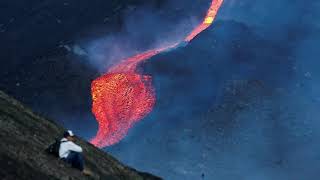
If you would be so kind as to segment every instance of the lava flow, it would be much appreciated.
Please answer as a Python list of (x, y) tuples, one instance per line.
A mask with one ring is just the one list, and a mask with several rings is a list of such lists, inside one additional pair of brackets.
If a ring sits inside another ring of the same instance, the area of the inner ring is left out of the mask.
[(137, 66), (143, 61), (148, 59), (160, 53), (174, 48), (183, 43), (188, 43), (200, 33), (209, 27), (213, 23), (218, 11), (222, 4), (223, 0), (212, 0), (211, 5), (203, 21), (181, 42), (173, 43), (172, 45), (147, 51), (126, 59), (122, 61), (118, 64), (110, 68), (107, 73), (93, 81), (91, 89), (93, 102), (92, 107), (92, 111), (96, 118), (99, 126), (98, 131), (95, 137), (91, 139), (91, 143), (99, 147), (103, 147), (112, 145), (120, 141), (126, 134), (133, 124), (141, 119), (148, 114), (152, 110), (155, 103), (155, 94), (154, 89), (152, 86), (152, 78), (149, 76), (139, 74), (136, 70)]

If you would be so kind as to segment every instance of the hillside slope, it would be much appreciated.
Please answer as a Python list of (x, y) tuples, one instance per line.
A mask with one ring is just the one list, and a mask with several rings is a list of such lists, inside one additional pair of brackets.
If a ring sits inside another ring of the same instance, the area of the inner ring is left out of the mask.
[(85, 177), (78, 171), (68, 166), (68, 165), (52, 156), (45, 153), (44, 149), (57, 137), (63, 133), (64, 129), (53, 122), (38, 116), (15, 100), (4, 93), (0, 91), (0, 138), (1, 142), (0, 147), (0, 176), (2, 180), (21, 179), (19, 180), (28, 179), (38, 180), (48, 179), (70, 179), (74, 180), (87, 179), (99, 179), (118, 180), (122, 179), (143, 180), (153, 180), (162, 179), (146, 173), (142, 173), (123, 165), (114, 158), (81, 139), (77, 139), (77, 143), (83, 147), (87, 167), (94, 172), (95, 177)]

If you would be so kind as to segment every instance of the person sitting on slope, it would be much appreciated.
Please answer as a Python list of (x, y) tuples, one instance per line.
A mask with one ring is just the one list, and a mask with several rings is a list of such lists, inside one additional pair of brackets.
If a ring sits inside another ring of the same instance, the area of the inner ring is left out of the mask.
[(83, 174), (88, 175), (92, 174), (87, 170), (84, 169), (84, 164), (83, 153), (82, 155), (83, 150), (80, 146), (74, 143), (75, 139), (73, 132), (71, 130), (67, 130), (69, 131), (64, 132), (63, 137), (61, 140), (60, 144), (59, 153), (59, 157), (64, 161), (72, 165), (72, 167), (73, 167), (80, 170)]

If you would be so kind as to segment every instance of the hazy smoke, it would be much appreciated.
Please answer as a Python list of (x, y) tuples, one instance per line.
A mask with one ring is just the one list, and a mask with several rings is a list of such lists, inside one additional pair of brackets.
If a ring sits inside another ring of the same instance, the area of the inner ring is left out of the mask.
[[(166, 14), (161, 10), (150, 7), (143, 7), (145, 8), (129, 9), (124, 15), (124, 23), (120, 31), (98, 38), (84, 44), (88, 52), (88, 56), (90, 63), (101, 72), (105, 72), (111, 66), (126, 58), (136, 54), (150, 49), (157, 48), (172, 44), (183, 39), (192, 29), (198, 23), (200, 19), (187, 14), (186, 16), (171, 18), (169, 14)], [(176, 9), (169, 13), (175, 14), (175, 12), (180, 10)], [(163, 8), (170, 7), (167, 3)]]

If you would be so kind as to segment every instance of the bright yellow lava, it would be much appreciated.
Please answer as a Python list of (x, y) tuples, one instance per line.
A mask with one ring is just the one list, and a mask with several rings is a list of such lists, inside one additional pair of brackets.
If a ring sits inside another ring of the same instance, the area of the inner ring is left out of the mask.
[(207, 17), (204, 22), (206, 24), (212, 24), (214, 19), (213, 17)]

